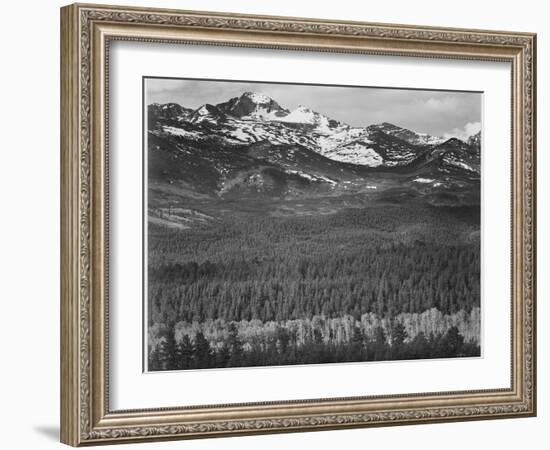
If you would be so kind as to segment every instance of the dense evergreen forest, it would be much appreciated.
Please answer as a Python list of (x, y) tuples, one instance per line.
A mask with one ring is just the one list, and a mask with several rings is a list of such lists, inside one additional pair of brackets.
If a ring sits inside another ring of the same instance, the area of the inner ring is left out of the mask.
[(342, 208), (335, 214), (262, 214), (253, 206), (238, 213), (210, 215), (205, 207), (201, 210), (209, 220), (196, 221), (187, 229), (175, 229), (149, 222), (148, 238), (148, 316), (149, 370), (177, 369), (449, 357), (479, 355), (480, 287), (479, 207), (436, 207), (418, 203), (413, 205), (382, 205)]
[(179, 342), (175, 336), (174, 328), (169, 329), (160, 343), (152, 348), (149, 354), (148, 368), (152, 371), (257, 366), (375, 361), (479, 356), (480, 348), (476, 343), (466, 342), (455, 325), (442, 334), (426, 336), (422, 331), (410, 340), (404, 326), (400, 322), (396, 322), (391, 329), (391, 340), (381, 326), (373, 330), (373, 338), (368, 338), (356, 327), (349, 341), (341, 343), (330, 341), (326, 342), (317, 334), (313, 340), (298, 346), (293, 342), (287, 330), (281, 327), (277, 329), (276, 335), (265, 343), (258, 343), (245, 347), (234, 324), (230, 325), (228, 337), (221, 346), (213, 347), (201, 331), (197, 332), (193, 340), (186, 333)]

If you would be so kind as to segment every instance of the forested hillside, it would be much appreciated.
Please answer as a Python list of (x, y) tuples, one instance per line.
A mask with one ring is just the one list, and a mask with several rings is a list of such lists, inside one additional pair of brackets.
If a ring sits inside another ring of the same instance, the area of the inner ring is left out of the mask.
[[(208, 344), (208, 367), (261, 364), (273, 356), (277, 364), (307, 363), (313, 357), (318, 362), (354, 361), (397, 358), (391, 346), (401, 339), (399, 358), (424, 358), (479, 354), (480, 317), (479, 304), (479, 241), (477, 208), (448, 209), (417, 204), (412, 206), (383, 204), (370, 207), (342, 209), (338, 214), (281, 217), (253, 214), (233, 215), (186, 230), (177, 230), (152, 225), (149, 234), (149, 340), (152, 366), (166, 368), (166, 342), (174, 340), (175, 348), (183, 342), (192, 349)], [(453, 354), (445, 343), (451, 327), (456, 336)], [(230, 357), (229, 341), (233, 342), (239, 357)]]

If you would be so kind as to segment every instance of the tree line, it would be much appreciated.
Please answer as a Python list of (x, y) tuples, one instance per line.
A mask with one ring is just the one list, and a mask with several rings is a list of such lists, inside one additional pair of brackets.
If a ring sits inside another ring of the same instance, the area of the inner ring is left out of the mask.
[(423, 331), (410, 340), (404, 326), (396, 320), (388, 334), (383, 327), (376, 327), (372, 337), (368, 337), (356, 326), (349, 342), (343, 343), (325, 342), (319, 334), (304, 345), (299, 346), (293, 345), (288, 330), (280, 326), (275, 335), (265, 343), (260, 342), (246, 346), (239, 336), (236, 326), (232, 324), (227, 338), (222, 345), (213, 347), (200, 330), (193, 338), (185, 333), (178, 342), (174, 327), (170, 327), (164, 338), (149, 350), (148, 370), (154, 371), (236, 367), (331, 363), (441, 358), (450, 357), (471, 357), (480, 355), (480, 348), (477, 344), (466, 342), (456, 326), (451, 327), (444, 333), (424, 335)]

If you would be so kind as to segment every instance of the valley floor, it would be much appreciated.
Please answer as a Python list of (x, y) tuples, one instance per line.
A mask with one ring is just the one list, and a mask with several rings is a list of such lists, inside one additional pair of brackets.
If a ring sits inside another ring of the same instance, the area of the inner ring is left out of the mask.
[(152, 370), (321, 363), (334, 362), (476, 356), (480, 355), (480, 254), (478, 206), (435, 206), (418, 201), (390, 202), (364, 195), (283, 202), (255, 202), (183, 198), (178, 203), (155, 200), (149, 207), (148, 245), (147, 330), (149, 352), (148, 369)]

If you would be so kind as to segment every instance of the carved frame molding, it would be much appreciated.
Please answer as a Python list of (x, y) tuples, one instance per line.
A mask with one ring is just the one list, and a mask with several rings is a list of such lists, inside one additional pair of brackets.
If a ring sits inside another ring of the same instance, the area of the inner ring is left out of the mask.
[[(535, 167), (535, 72), (536, 36), (532, 34), (319, 20), (74, 4), (61, 9), (62, 100), (61, 123), (62, 210), (61, 287), (62, 294), (61, 329), (61, 439), (73, 446), (134, 441), (299, 431), (352, 427), (528, 416), (536, 414), (535, 265), (536, 256)], [(108, 175), (108, 113), (106, 109), (108, 53), (109, 43), (114, 39), (284, 49), (506, 61), (512, 64), (512, 136), (512, 248), (512, 318), (512, 387), (504, 390), (414, 394), (399, 396), (262, 403), (205, 407), (113, 412), (108, 408), (108, 310), (107, 285)]]

